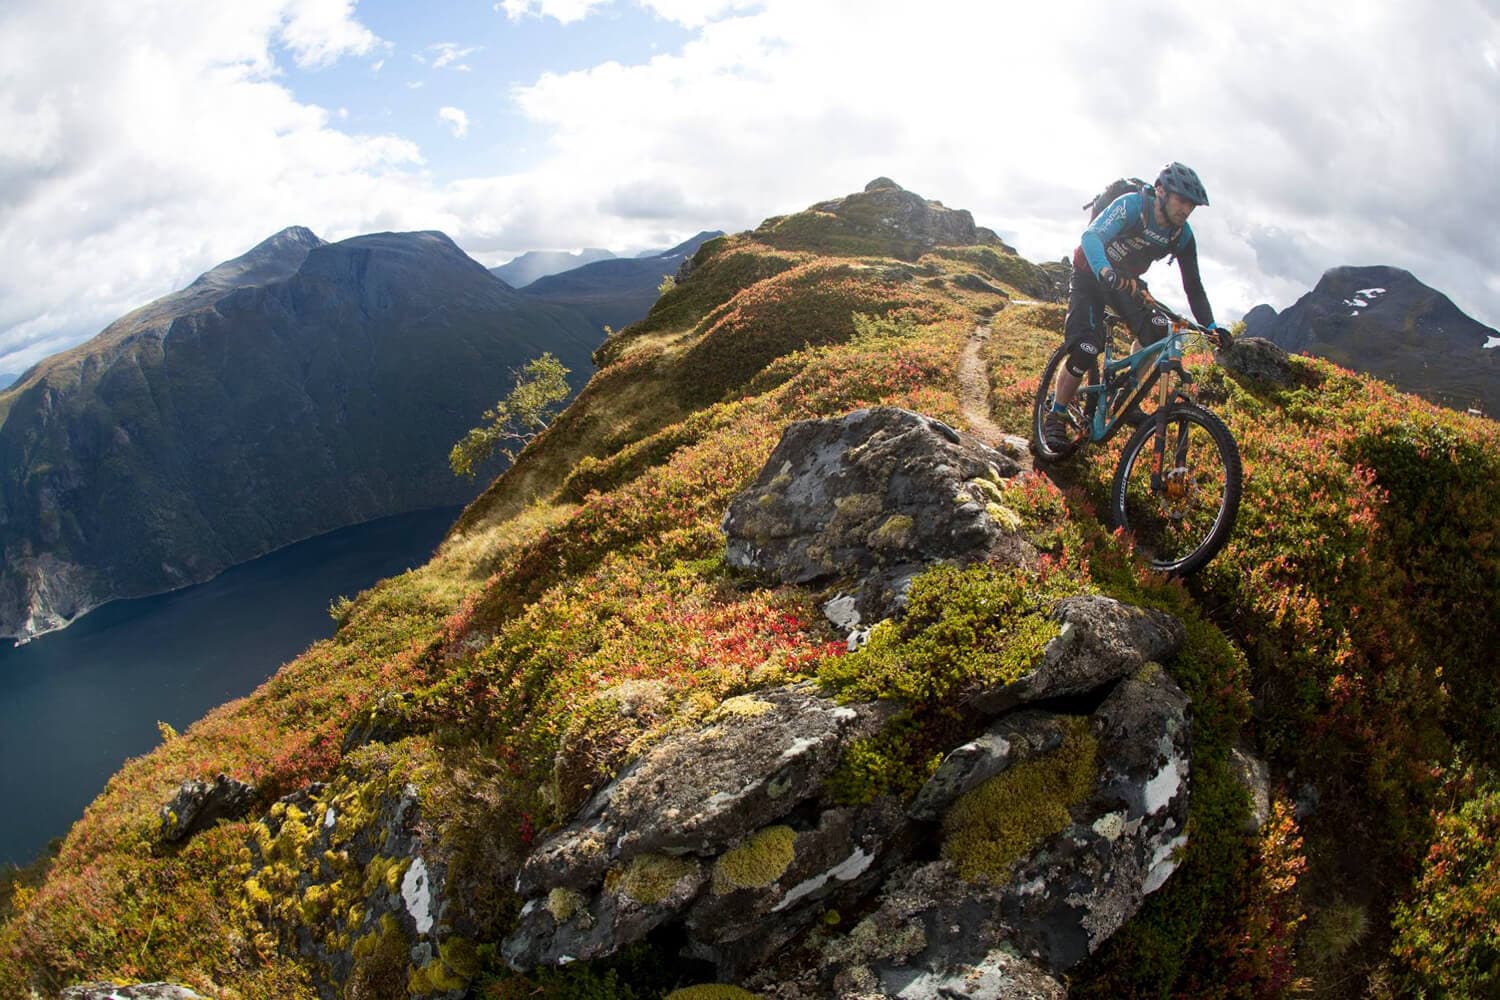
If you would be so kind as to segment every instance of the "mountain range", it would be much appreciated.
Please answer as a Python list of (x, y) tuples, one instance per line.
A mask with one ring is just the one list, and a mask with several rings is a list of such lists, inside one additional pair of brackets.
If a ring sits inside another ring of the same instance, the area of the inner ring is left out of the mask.
[(1388, 266), (1345, 266), (1327, 270), (1313, 289), (1281, 313), (1262, 303), (1245, 315), (1246, 334), (1267, 338), (1287, 351), (1323, 357), (1348, 368), (1384, 379), (1400, 388), (1450, 408), (1500, 415), (1500, 331), (1482, 324), (1465, 314), (1445, 295), (1420, 281), (1408, 271)]
[(123, 316), (90, 341), (33, 366), (0, 401), (0, 634), (26, 638), (57, 627), (105, 601), (181, 587), (299, 539), (383, 515), (467, 501), (475, 486), (450, 474), (447, 450), (509, 388), (510, 370), (548, 350), (582, 377), (602, 333), (578, 311), (520, 294), (499, 281), (439, 232), (381, 233), (328, 244), (303, 227), (291, 227), (202, 275), (189, 286)]
[[(1243, 493), (1229, 543), (1189, 582), (1152, 572), (1137, 539), (1105, 522), (1118, 450), (1100, 446), (1059, 469), (1035, 468), (1024, 445), (1042, 368), (1063, 342), (1062, 272), (1025, 261), (971, 217), (879, 178), (865, 189), (703, 244), (643, 318), (605, 340), (587, 386), (470, 505), (430, 562), (340, 604), (337, 630), (261, 686), (123, 765), (49, 858), (0, 880), (0, 994), (81, 1000), (154, 997), (686, 1000), (1201, 997), (1491, 997), (1500, 945), (1500, 680), (1493, 668), (1500, 562), (1500, 425), (1255, 338), (1188, 359), (1198, 397), (1243, 458)], [(1191, 504), (1214, 496), (1215, 471), (1185, 435), (1176, 450)], [(1344, 295), (1362, 313), (1394, 286), (1360, 281)]]
[(572, 269), (601, 260), (612, 259), (617, 255), (607, 249), (587, 248), (580, 251), (529, 251), (500, 266), (490, 268), (490, 272), (514, 288), (519, 289), (543, 277)]
[(718, 231), (704, 231), (672, 248), (635, 257), (603, 259), (539, 278), (519, 290), (541, 301), (578, 309), (596, 325), (619, 329), (645, 316), (660, 294), (659, 289), (664, 279), (675, 275), (703, 244), (724, 234)]

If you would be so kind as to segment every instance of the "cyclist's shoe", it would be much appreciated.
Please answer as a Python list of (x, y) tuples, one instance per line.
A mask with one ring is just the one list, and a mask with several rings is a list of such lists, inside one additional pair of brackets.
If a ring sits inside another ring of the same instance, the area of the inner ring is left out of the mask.
[(1056, 453), (1062, 453), (1071, 449), (1075, 443), (1077, 429), (1069, 416), (1050, 409), (1043, 421), (1043, 439), (1048, 449)]

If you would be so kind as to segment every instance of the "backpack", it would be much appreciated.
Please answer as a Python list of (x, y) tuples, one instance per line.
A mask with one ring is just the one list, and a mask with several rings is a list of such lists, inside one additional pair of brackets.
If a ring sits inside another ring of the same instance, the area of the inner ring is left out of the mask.
[(1109, 184), (1101, 193), (1080, 207), (1090, 211), (1090, 221), (1094, 220), (1115, 200), (1123, 194), (1138, 191), (1144, 195), (1153, 187), (1141, 178), (1132, 177), (1118, 179)]
[[(1122, 195), (1133, 192), (1142, 193), (1143, 201), (1154, 197), (1154, 185), (1136, 177), (1116, 179), (1090, 201), (1085, 203), (1081, 207), (1090, 211), (1090, 222), (1094, 220), (1111, 204)], [(1168, 265), (1174, 263), (1177, 256), (1175, 249), (1168, 254)], [(1143, 204), (1142, 224), (1144, 225), (1144, 213), (1150, 209)]]

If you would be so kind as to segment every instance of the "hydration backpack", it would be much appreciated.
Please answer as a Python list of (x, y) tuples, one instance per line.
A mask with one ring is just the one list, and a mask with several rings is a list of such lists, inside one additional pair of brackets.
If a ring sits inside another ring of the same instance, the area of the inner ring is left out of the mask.
[[(1155, 196), (1154, 185), (1137, 177), (1116, 179), (1089, 202), (1084, 203), (1081, 207), (1090, 211), (1091, 222), (1119, 197), (1127, 193), (1138, 192), (1143, 196), (1142, 214), (1140, 224), (1145, 227), (1145, 218)], [(1174, 237), (1174, 248), (1168, 255), (1168, 265), (1176, 261), (1176, 237)]]
[(1145, 195), (1152, 189), (1152, 185), (1139, 178), (1132, 177), (1117, 179), (1111, 183), (1097, 196), (1080, 206), (1090, 211), (1090, 220), (1097, 218), (1114, 200), (1127, 193), (1137, 191)]

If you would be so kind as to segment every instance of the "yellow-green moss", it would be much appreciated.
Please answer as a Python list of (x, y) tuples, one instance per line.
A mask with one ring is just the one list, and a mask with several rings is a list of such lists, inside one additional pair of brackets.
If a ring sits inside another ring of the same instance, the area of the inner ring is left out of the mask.
[(352, 948), (354, 963), (344, 995), (350, 997), (398, 997), (408, 980), (409, 960), (409, 944), (394, 915), (385, 914), (374, 930), (354, 941)]
[(1095, 783), (1097, 744), (1086, 718), (1070, 720), (1063, 744), (1052, 753), (1008, 769), (962, 797), (945, 816), (942, 856), (957, 865), (961, 877), (971, 881), (1005, 882), (1012, 864), (1023, 857), (1038, 841), (1065, 828), (1071, 820), (1070, 809), (1088, 797)]
[(416, 996), (450, 992), (464, 989), (480, 969), (480, 961), (477, 948), (473, 942), (462, 938), (451, 938), (440, 945), (439, 956), (419, 969), (411, 969), (408, 975), (407, 992)]
[(869, 536), (868, 541), (871, 546), (877, 548), (897, 548), (909, 545), (914, 525), (913, 519), (906, 515), (893, 515), (888, 518), (874, 531)]
[(653, 906), (665, 899), (680, 882), (697, 871), (697, 864), (692, 860), (659, 854), (647, 854), (636, 857), (621, 871), (613, 872), (607, 882), (610, 888), (617, 889), (639, 903)]
[(727, 716), (750, 717), (762, 715), (772, 710), (774, 706), (770, 703), (752, 695), (743, 695), (726, 699), (719, 707), (720, 713)]
[(580, 893), (570, 889), (560, 887), (552, 889), (548, 896), (546, 906), (549, 912), (558, 924), (565, 923), (586, 907), (586, 901)]
[(1021, 516), (1013, 510), (1003, 505), (996, 503), (991, 503), (986, 506), (986, 511), (990, 518), (1004, 530), (1015, 532), (1022, 530), (1024, 522)]
[(780, 878), (791, 864), (795, 855), (794, 845), (796, 834), (790, 827), (779, 825), (760, 830), (720, 857), (714, 865), (712, 885), (714, 894), (722, 895), (738, 889), (768, 886)]
[(663, 1000), (755, 1000), (756, 994), (735, 986), (724, 984), (701, 984), (675, 990), (667, 995)]

